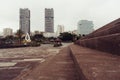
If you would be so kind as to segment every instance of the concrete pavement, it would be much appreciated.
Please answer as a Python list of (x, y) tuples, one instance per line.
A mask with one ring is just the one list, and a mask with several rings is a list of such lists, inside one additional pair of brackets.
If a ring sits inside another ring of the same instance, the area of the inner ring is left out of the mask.
[(82, 80), (120, 80), (120, 56), (110, 54), (110, 53), (103, 52), (87, 48), (76, 45), (71, 45), (73, 46), (70, 46), (71, 51), (71, 55), (76, 66), (76, 68), (79, 74), (79, 76), (81, 79)]
[(34, 69), (29, 73), (26, 74), (26, 76), (20, 76), (13, 80), (79, 80), (77, 75), (75, 66), (71, 57), (70, 56), (70, 51), (68, 47), (63, 49), (62, 49), (59, 54), (58, 53), (55, 57), (54, 55), (54, 58), (49, 59), (45, 62), (41, 64), (40, 64)]

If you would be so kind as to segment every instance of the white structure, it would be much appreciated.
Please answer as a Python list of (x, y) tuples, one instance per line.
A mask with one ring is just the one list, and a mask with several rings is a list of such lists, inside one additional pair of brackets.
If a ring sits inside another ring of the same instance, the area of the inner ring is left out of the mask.
[(63, 25), (59, 25), (58, 24), (57, 29), (56, 35), (59, 36), (61, 32), (62, 34), (64, 31), (64, 26)]
[(20, 9), (20, 30), (24, 32), (24, 34), (25, 34), (29, 33), (30, 35), (30, 10), (27, 8), (23, 9)]
[(93, 30), (94, 25), (92, 21), (84, 20), (80, 20), (78, 23), (78, 27), (77, 31), (78, 29), (78, 34), (82, 34), (80, 35), (86, 34), (84, 35), (91, 33), (94, 29)]
[(45, 32), (49, 32), (54, 33), (54, 11), (52, 7), (51, 9), (45, 8), (45, 9)]
[(44, 37), (56, 37), (56, 34), (55, 33), (45, 32), (43, 34)]
[(13, 35), (13, 30), (10, 28), (4, 28), (3, 31), (3, 35), (6, 36)]
[(30, 35), (27, 33), (25, 37), (26, 42), (31, 42)]

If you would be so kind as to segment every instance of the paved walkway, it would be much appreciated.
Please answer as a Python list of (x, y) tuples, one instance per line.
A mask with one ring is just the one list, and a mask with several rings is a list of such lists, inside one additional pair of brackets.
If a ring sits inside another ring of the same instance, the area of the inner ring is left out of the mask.
[(33, 69), (32, 69), (26, 73), (24, 73), (19, 76), (15, 79), (13, 80), (120, 80), (120, 56), (112, 55), (112, 54), (99, 51), (83, 47), (76, 45), (71, 45), (71, 46), (64, 48), (60, 51), (60, 53), (54, 56), (49, 58), (43, 63), (39, 64)]
[(47, 61), (43, 63), (38, 65), (37, 67), (28, 73), (17, 77), (15, 80), (79, 80), (77, 76), (76, 69), (73, 62), (72, 58), (70, 56), (70, 50), (67, 48), (65, 48), (61, 50), (59, 54), (58, 54), (53, 58), (49, 58), (51, 59), (45, 60)]

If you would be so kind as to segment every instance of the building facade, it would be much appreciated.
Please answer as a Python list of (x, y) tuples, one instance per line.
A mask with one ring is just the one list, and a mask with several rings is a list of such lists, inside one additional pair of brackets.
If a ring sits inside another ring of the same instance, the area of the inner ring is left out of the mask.
[(64, 26), (62, 25), (58, 25), (57, 28), (57, 32), (56, 33), (58, 37), (60, 34), (61, 33), (65, 32), (64, 31)]
[(6, 36), (13, 35), (13, 30), (10, 28), (4, 28), (3, 31), (3, 35)]
[(25, 34), (29, 33), (30, 35), (30, 10), (27, 8), (23, 8), (25, 9), (20, 9), (20, 30)]
[(44, 31), (43, 36), (48, 38), (51, 37), (57, 37), (56, 34), (57, 33), (45, 32)]
[(78, 34), (84, 35), (83, 34), (85, 35), (90, 33), (94, 31), (94, 27), (93, 29), (94, 25), (92, 21), (85, 20), (81, 20), (78, 22), (78, 26), (76, 27), (78, 27), (77, 31), (78, 29)]
[(49, 32), (54, 33), (54, 11), (52, 7), (51, 9), (45, 8), (45, 9), (45, 32)]

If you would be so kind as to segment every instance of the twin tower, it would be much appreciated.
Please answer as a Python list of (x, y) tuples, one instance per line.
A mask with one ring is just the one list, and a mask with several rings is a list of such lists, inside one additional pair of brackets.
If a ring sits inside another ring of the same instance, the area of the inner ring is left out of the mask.
[[(25, 34), (29, 33), (30, 35), (30, 10), (27, 8), (23, 8), (25, 9), (20, 9), (20, 23), (19, 21), (20, 25), (19, 23), (20, 29), (20, 30), (24, 32), (24, 34)], [(45, 8), (45, 32), (48, 32), (53, 33), (54, 31), (54, 12), (53, 8), (47, 9), (49, 8)]]

